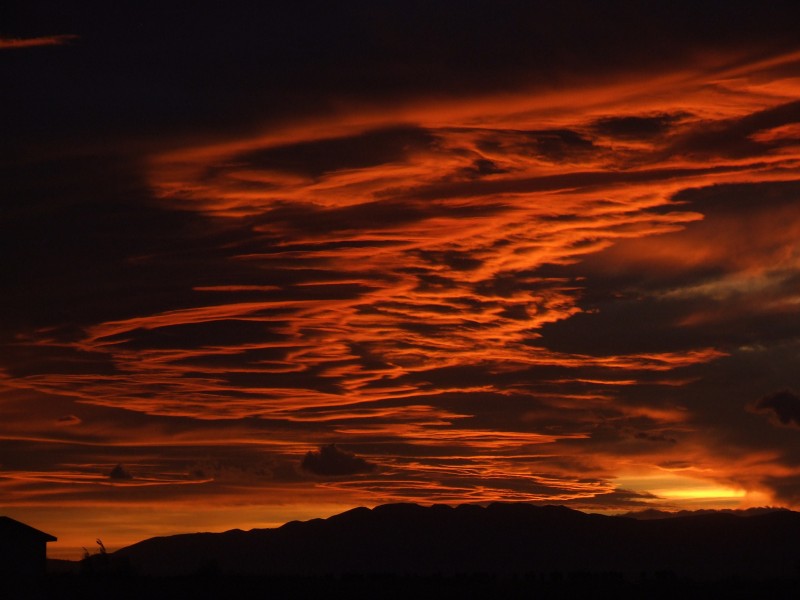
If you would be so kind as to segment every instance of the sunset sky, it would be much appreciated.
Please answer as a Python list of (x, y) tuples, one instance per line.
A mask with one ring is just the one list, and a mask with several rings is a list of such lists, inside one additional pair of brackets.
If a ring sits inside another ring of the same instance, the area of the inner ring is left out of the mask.
[(49, 554), (75, 558), (99, 536), (111, 550), (153, 535), (270, 526), (388, 502), (447, 503), (530, 500), (595, 511), (800, 506), (800, 17), (794, 3), (597, 2), (418, 2), (270, 3), (249, 2), (73, 3), (12, 1), (0, 11), (0, 73), (2, 77), (0, 389), (0, 512), (57, 536)]

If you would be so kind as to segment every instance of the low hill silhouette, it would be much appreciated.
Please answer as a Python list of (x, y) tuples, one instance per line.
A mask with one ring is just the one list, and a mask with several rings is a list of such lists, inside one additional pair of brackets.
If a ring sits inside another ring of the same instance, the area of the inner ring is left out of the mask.
[(746, 517), (775, 512), (784, 511), (788, 512), (788, 509), (776, 507), (755, 507), (746, 509), (706, 509), (690, 510), (666, 511), (655, 509), (647, 509), (625, 513), (619, 516), (630, 517), (637, 519), (658, 519), (693, 516), (713, 514), (729, 514)]
[(149, 539), (119, 550), (110, 556), (141, 575), (192, 575), (204, 573), (274, 576), (321, 576), (355, 574), (434, 575), (492, 574), (613, 573), (628, 577), (650, 572), (699, 580), (796, 578), (800, 573), (800, 513), (786, 510), (750, 513), (706, 513), (658, 519), (588, 514), (560, 506), (542, 506), (512, 503), (497, 503), (484, 507), (473, 505), (425, 507), (413, 504), (388, 504), (371, 509), (360, 507), (329, 518), (289, 523), (275, 529), (234, 530), (223, 533), (196, 533)]

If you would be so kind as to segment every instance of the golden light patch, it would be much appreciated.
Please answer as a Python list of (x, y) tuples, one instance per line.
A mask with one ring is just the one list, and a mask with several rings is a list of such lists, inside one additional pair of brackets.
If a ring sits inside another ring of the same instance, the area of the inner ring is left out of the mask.
[(716, 506), (729, 508), (739, 506), (748, 495), (747, 490), (719, 484), (715, 482), (668, 472), (661, 471), (657, 472), (623, 476), (615, 480), (620, 487), (640, 492), (646, 492), (666, 501), (678, 509), (691, 509), (704, 504), (712, 504)]

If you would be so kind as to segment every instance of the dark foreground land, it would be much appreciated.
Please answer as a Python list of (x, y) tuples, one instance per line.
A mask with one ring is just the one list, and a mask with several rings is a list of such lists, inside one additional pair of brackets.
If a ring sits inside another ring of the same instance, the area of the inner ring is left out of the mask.
[(6, 588), (0, 598), (11, 600), (64, 599), (220, 599), (341, 597), (346, 599), (491, 598), (658, 598), (800, 599), (800, 513), (784, 510), (750, 514), (691, 514), (677, 517), (640, 519), (587, 514), (563, 507), (520, 504), (465, 505), (457, 507), (402, 504), (356, 509), (328, 518), (289, 523), (276, 529), (178, 535), (147, 540), (110, 554), (95, 555), (79, 563), (50, 562), (50, 574), (39, 582)]
[(9, 600), (114, 600), (247, 599), (302, 599), (325, 598), (406, 600), (432, 598), (441, 600), (454, 599), (632, 599), (637, 598), (658, 600), (726, 598), (731, 600), (761, 598), (794, 600), (800, 596), (800, 582), (796, 579), (761, 581), (744, 580), (704, 581), (681, 580), (668, 573), (642, 574), (634, 579), (626, 579), (617, 574), (553, 573), (510, 576), (479, 574), (446, 576), (442, 575), (362, 575), (261, 577), (257, 576), (207, 575), (167, 577), (51, 575), (40, 587), (24, 589), (3, 597)]
[(273, 576), (297, 575), (306, 577), (359, 573), (365, 575), (399, 574), (456, 576), (465, 573), (485, 573), (501, 576), (525, 574), (574, 573), (621, 573), (627, 581), (643, 573), (671, 573), (679, 579), (724, 581), (728, 579), (783, 580), (800, 576), (800, 512), (779, 511), (751, 516), (718, 513), (650, 520), (589, 514), (559, 506), (496, 503), (485, 507), (470, 505), (424, 507), (412, 504), (383, 505), (373, 509), (359, 508), (325, 519), (289, 523), (276, 529), (181, 535), (147, 540), (119, 550), (107, 558), (112, 569), (127, 569), (140, 575), (193, 575), (206, 572), (225, 574)]

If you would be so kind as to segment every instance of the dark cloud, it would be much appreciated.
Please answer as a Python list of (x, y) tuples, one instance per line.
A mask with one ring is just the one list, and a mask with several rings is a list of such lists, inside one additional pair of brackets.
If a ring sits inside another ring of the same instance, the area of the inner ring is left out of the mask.
[(287, 335), (270, 331), (274, 327), (281, 327), (281, 321), (261, 324), (254, 321), (227, 319), (218, 320), (202, 323), (183, 324), (149, 328), (138, 328), (112, 335), (103, 338), (103, 343), (130, 350), (184, 348), (201, 348), (212, 340), (214, 344), (236, 345), (260, 342), (278, 342), (287, 340)]
[[(255, 267), (242, 263), (231, 263), (228, 259), (238, 251), (238, 244), (254, 236), (246, 224), (217, 221), (155, 204), (138, 168), (122, 157), (91, 154), (87, 157), (0, 166), (3, 178), (9, 182), (9, 194), (3, 205), (7, 231), (0, 241), (0, 251), (6, 258), (5, 276), (0, 283), (6, 309), (0, 317), (0, 334), (12, 335), (29, 327), (80, 326), (100, 320), (123, 318), (149, 312), (192, 306), (202, 302), (192, 288), (210, 281), (219, 284), (245, 275), (251, 282)], [(199, 260), (204, 266), (202, 272), (196, 268)]]
[(640, 440), (644, 440), (650, 442), (660, 443), (673, 444), (677, 443), (677, 440), (662, 433), (657, 433), (645, 432), (637, 432), (634, 437)]
[(689, 115), (682, 113), (663, 114), (644, 116), (607, 117), (599, 119), (592, 124), (593, 130), (602, 135), (627, 140), (646, 140), (666, 134), (682, 119)]
[[(800, 193), (800, 181), (788, 176), (786, 180), (739, 183), (723, 183), (699, 187), (689, 187), (678, 192), (672, 198), (675, 202), (688, 203), (689, 207), (700, 211), (709, 218), (733, 215), (749, 218), (762, 212), (765, 202), (772, 207), (780, 207), (795, 206)], [(698, 223), (691, 226), (696, 227)]]
[(469, 167), (462, 169), (461, 173), (468, 178), (478, 178), (489, 175), (494, 175), (508, 173), (509, 169), (504, 168), (500, 166), (494, 161), (485, 158), (475, 159)]
[(691, 177), (744, 170), (739, 166), (701, 166), (696, 168), (659, 168), (628, 171), (599, 170), (593, 171), (575, 171), (561, 174), (530, 177), (508, 178), (497, 180), (483, 179), (475, 181), (434, 183), (401, 191), (402, 197), (435, 200), (458, 198), (471, 198), (501, 194), (514, 194), (561, 191), (572, 189), (590, 189), (616, 185), (652, 183), (684, 177)]
[(751, 405), (751, 409), (757, 412), (767, 413), (776, 418), (779, 423), (785, 426), (800, 427), (800, 396), (789, 390), (783, 390), (766, 395)]
[(360, 457), (341, 449), (333, 443), (328, 445), (320, 446), (319, 450), (307, 452), (301, 462), (301, 468), (310, 473), (322, 476), (346, 476), (373, 472), (377, 466)]
[(561, 161), (579, 158), (597, 149), (591, 141), (575, 131), (563, 129), (556, 130), (533, 132), (528, 133), (531, 148), (534, 152), (551, 161)]
[(567, 277), (582, 288), (580, 305), (584, 310), (568, 319), (546, 324), (541, 329), (546, 346), (562, 351), (588, 351), (606, 354), (708, 347), (731, 349), (755, 343), (777, 344), (800, 336), (800, 320), (790, 306), (797, 287), (797, 272), (791, 258), (799, 223), (795, 207), (800, 191), (800, 184), (794, 180), (693, 186), (675, 193), (665, 211), (682, 206), (703, 215), (703, 219), (687, 223), (682, 229), (647, 240), (636, 238), (618, 240), (606, 249), (585, 256), (575, 265), (545, 267), (538, 273), (556, 278)]
[(257, 485), (279, 480), (284, 482), (291, 480), (297, 481), (301, 478), (296, 469), (286, 461), (282, 461), (275, 458), (265, 459), (255, 453), (239, 452), (238, 456), (234, 453), (230, 456), (226, 456), (225, 453), (219, 452), (214, 454), (219, 458), (200, 461), (187, 467), (186, 472), (190, 478), (199, 480), (212, 479), (216, 482)]
[(121, 481), (127, 481), (135, 479), (130, 471), (121, 464), (118, 464), (109, 472), (108, 477), (110, 480)]
[[(386, 192), (390, 197), (376, 201), (370, 201), (352, 206), (329, 208), (314, 207), (299, 203), (286, 204), (266, 212), (262, 221), (268, 224), (262, 227), (273, 230), (278, 226), (287, 229), (289, 233), (324, 234), (352, 231), (365, 232), (376, 232), (389, 231), (405, 224), (413, 224), (438, 217), (463, 218), (486, 216), (506, 211), (507, 207), (502, 203), (489, 201), (485, 203), (454, 207), (425, 201), (420, 195), (409, 190), (399, 190), (393, 189)], [(395, 194), (403, 197), (396, 199), (392, 198)]]
[[(542, 329), (544, 343), (552, 349), (567, 352), (585, 351), (604, 356), (619, 354), (657, 351), (678, 351), (701, 347), (733, 348), (754, 343), (774, 344), (793, 339), (800, 333), (800, 320), (781, 312), (762, 312), (746, 298), (736, 297), (714, 300), (703, 297), (689, 299), (652, 297), (637, 291), (629, 291), (631, 296), (591, 303), (590, 309), (567, 320), (545, 325)], [(699, 320), (695, 323), (684, 323), (693, 315), (698, 313), (713, 315), (713, 319)], [(625, 327), (631, 321), (636, 323), (636, 329)], [(739, 328), (731, 327), (736, 322)]]
[[(541, 158), (548, 161), (577, 161), (588, 158), (591, 154), (599, 150), (592, 141), (580, 133), (569, 129), (552, 129), (548, 130), (480, 130), (481, 136), (476, 145), (478, 149), (484, 152), (499, 153)], [(490, 161), (483, 167), (494, 173), (502, 172)]]
[(609, 492), (597, 494), (590, 497), (580, 498), (566, 502), (565, 504), (577, 508), (582, 508), (590, 510), (595, 510), (601, 508), (614, 508), (645, 506), (651, 505), (654, 500), (658, 500), (658, 497), (649, 493), (623, 489), (616, 489)]
[(4, 365), (8, 373), (15, 377), (22, 377), (47, 373), (74, 374), (96, 374), (111, 375), (119, 372), (109, 356), (103, 353), (82, 351), (65, 346), (36, 346), (32, 340), (26, 342), (21, 339), (15, 341), (7, 344), (0, 344), (0, 348), (5, 348), (8, 357)]
[(445, 251), (440, 252), (424, 250), (419, 252), (419, 256), (425, 261), (435, 265), (442, 264), (455, 271), (469, 271), (479, 268), (484, 262), (466, 252)]
[(782, 504), (795, 507), (800, 503), (800, 477), (796, 475), (791, 475), (784, 477), (766, 477), (765, 482), (770, 488), (775, 491), (776, 500)]
[(753, 156), (762, 156), (771, 149), (798, 143), (795, 139), (781, 139), (773, 141), (760, 141), (754, 138), (757, 133), (800, 121), (800, 101), (794, 101), (752, 113), (740, 118), (721, 121), (715, 121), (694, 126), (689, 132), (677, 138), (667, 149), (667, 153), (700, 156), (720, 156), (738, 158)]
[[(269, 148), (238, 155), (232, 159), (236, 168), (247, 167), (268, 169), (295, 173), (310, 177), (317, 177), (330, 172), (351, 169), (362, 169), (402, 161), (409, 153), (428, 149), (437, 142), (435, 135), (425, 129), (408, 127), (397, 127), (368, 131), (363, 134), (304, 142), (296, 144)], [(220, 168), (212, 168), (208, 175), (214, 176), (219, 174)]]

